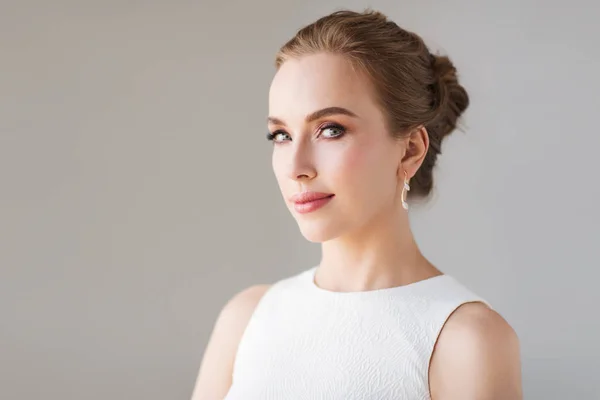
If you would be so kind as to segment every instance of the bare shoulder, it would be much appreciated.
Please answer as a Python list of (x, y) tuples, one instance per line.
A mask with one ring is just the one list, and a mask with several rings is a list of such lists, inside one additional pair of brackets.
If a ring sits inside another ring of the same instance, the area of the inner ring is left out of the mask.
[(271, 285), (264, 284), (251, 286), (237, 293), (229, 299), (220, 311), (216, 321), (203, 357), (191, 400), (198, 400), (224, 398), (231, 385), (233, 366), (239, 342), (254, 311), (259, 302)]
[(270, 285), (254, 285), (243, 290), (237, 293), (228, 300), (221, 310), (214, 326), (209, 345), (217, 342), (223, 345), (237, 346), (256, 307), (266, 291), (269, 289)]
[(235, 325), (241, 324), (245, 329), (246, 323), (242, 323), (248, 321), (255, 309), (258, 303), (266, 292), (272, 285), (263, 284), (251, 286), (235, 294), (225, 305), (221, 311), (219, 318), (225, 321), (231, 320)]
[(501, 315), (480, 302), (465, 303), (456, 309), (454, 313), (449, 317), (438, 338), (430, 364), (429, 377), (431, 396), (433, 400), (473, 399), (492, 400), (500, 399), (507, 400), (522, 400), (520, 353), (519, 339), (515, 331)]

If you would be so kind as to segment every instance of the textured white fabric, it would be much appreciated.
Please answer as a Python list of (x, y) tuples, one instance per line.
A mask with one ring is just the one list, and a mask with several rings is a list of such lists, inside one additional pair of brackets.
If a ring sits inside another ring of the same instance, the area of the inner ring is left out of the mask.
[(317, 266), (278, 282), (269, 289), (258, 304), (239, 344), (233, 372), (233, 383), (225, 400), (294, 400), (298, 399), (349, 400), (373, 400), (377, 399), (422, 400), (430, 399), (428, 385), (429, 361), (437, 338), (446, 320), (457, 307), (467, 302), (480, 301), (489, 304), (448, 275), (442, 275), (408, 285), (380, 290), (347, 293), (327, 291), (315, 285), (314, 276)]

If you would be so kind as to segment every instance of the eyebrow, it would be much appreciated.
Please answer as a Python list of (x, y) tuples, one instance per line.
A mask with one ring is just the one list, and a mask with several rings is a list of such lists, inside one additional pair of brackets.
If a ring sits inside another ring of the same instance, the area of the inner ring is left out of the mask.
[[(322, 118), (333, 115), (345, 115), (356, 118), (358, 117), (355, 113), (345, 108), (341, 107), (328, 107), (313, 112), (305, 117), (305, 121), (308, 123), (316, 120)], [(286, 125), (281, 119), (274, 117), (267, 117), (268, 122), (279, 125)]]

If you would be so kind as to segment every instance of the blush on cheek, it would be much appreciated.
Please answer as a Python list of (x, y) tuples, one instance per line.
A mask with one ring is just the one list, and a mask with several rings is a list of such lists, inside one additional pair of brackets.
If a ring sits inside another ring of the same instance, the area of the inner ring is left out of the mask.
[(333, 181), (344, 186), (336, 188), (352, 193), (358, 199), (371, 203), (375, 202), (381, 196), (387, 197), (391, 194), (387, 191), (394, 191), (394, 183), (395, 171), (394, 162), (395, 155), (387, 149), (377, 144), (368, 144), (362, 143), (362, 146), (353, 146), (346, 148), (344, 152), (339, 154), (338, 163), (337, 167), (332, 169), (335, 174)]
[(368, 149), (357, 146), (350, 146), (343, 149), (340, 149), (333, 154), (329, 153), (326, 157), (323, 157), (323, 162), (322, 166), (327, 168), (320, 170), (322, 178), (331, 185), (330, 189), (333, 191), (344, 192), (353, 192), (365, 184), (364, 180), (369, 178), (370, 172)]
[(340, 158), (340, 170), (344, 170), (350, 173), (359, 175), (363, 175), (369, 167), (370, 160), (369, 153), (369, 149), (365, 147), (354, 146), (346, 149), (343, 154)]

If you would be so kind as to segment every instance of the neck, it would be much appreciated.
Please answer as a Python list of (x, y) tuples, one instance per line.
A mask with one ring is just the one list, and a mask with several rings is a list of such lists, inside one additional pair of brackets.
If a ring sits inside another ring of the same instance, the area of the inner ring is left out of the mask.
[(420, 251), (414, 239), (410, 226), (407, 213), (403, 209), (391, 215), (387, 213), (376, 218), (368, 224), (356, 231), (323, 243), (322, 248), (322, 256), (318, 271), (315, 277), (315, 283), (324, 289), (341, 292), (374, 290), (405, 285), (440, 274), (438, 270), (426, 260)]

